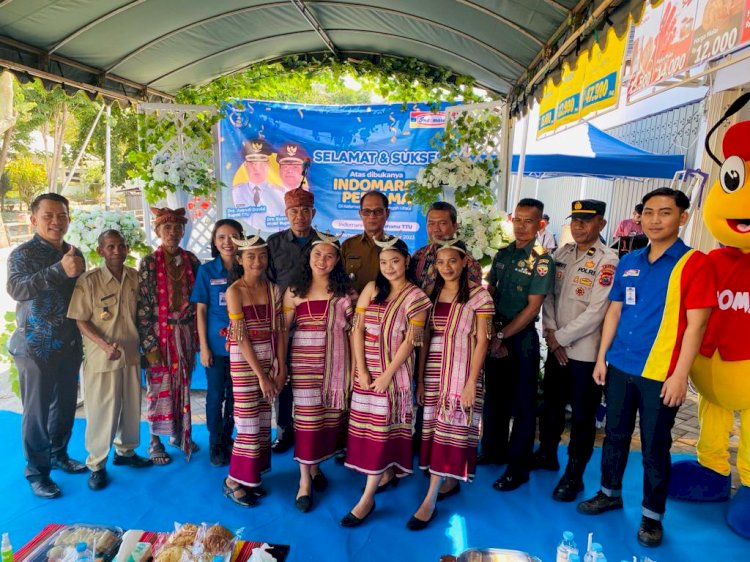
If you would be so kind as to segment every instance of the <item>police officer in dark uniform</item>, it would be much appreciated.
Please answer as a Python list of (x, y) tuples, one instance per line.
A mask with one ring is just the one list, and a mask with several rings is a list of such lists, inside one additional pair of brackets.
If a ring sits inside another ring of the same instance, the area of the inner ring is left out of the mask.
[[(489, 289), (494, 298), (497, 324), (486, 367), (485, 384), (484, 429), (481, 444), (482, 453), (479, 460), (484, 464), (508, 464), (506, 471), (492, 486), (499, 491), (512, 491), (529, 480), (536, 422), (536, 401), (540, 360), (539, 336), (534, 325), (546, 295), (552, 291), (555, 274), (554, 262), (544, 248), (536, 242), (536, 236), (541, 226), (544, 204), (536, 199), (527, 198), (519, 201), (512, 218), (516, 241), (497, 253), (493, 261), (489, 277)], [(514, 419), (513, 429), (509, 439), (509, 423), (512, 415)]]

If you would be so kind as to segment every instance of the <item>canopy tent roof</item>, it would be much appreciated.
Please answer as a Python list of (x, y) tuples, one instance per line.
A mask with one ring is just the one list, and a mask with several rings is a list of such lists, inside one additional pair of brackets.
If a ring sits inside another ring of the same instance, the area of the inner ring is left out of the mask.
[[(587, 122), (540, 140), (526, 150), (523, 175), (536, 177), (581, 176), (607, 178), (620, 177), (659, 178), (672, 178), (675, 172), (684, 168), (684, 158), (680, 155), (663, 155), (645, 151), (614, 138)], [(517, 173), (520, 156), (514, 153), (512, 161), (512, 172)]]
[[(475, 78), (479, 86), (506, 96), (515, 84), (523, 84), (539, 61), (548, 59), (557, 41), (571, 30), (571, 22), (580, 22), (593, 12), (594, 0), (291, 0), (275, 1), (253, 0), (0, 0), (0, 66), (18, 71), (34, 69), (34, 75), (75, 86), (84, 84), (134, 99), (168, 97), (186, 85), (199, 85), (259, 62), (275, 60), (293, 54), (333, 52), (342, 59), (384, 56), (411, 57)], [(620, 3), (606, 0), (607, 6)]]

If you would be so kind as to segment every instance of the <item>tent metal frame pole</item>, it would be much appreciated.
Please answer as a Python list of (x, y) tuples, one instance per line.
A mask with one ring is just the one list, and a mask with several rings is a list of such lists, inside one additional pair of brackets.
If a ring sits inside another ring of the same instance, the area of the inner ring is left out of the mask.
[(107, 105), (103, 103), (92, 125), (74, 162), (73, 163), (60, 191), (61, 194), (69, 184), (88, 145), (95, 129)]
[(106, 104), (105, 137), (105, 164), (104, 171), (105, 193), (105, 209), (109, 210), (111, 206), (111, 122), (111, 104)]
[(524, 121), (522, 134), (521, 149), (514, 187), (513, 196), (509, 210), (512, 212), (520, 198), (525, 162), (530, 117), (528, 114), (524, 117)]

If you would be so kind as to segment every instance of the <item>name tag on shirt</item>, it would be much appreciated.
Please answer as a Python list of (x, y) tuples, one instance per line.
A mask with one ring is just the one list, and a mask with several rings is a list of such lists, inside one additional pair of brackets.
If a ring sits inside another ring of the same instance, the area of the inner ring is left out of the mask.
[(210, 283), (212, 286), (217, 285), (227, 285), (227, 278), (218, 278), (216, 279), (210, 279)]
[(222, 291), (222, 292), (219, 293), (219, 305), (222, 306), (226, 306), (226, 293)]
[(626, 291), (625, 304), (630, 305), (636, 305), (636, 288), (631, 286), (626, 287)]

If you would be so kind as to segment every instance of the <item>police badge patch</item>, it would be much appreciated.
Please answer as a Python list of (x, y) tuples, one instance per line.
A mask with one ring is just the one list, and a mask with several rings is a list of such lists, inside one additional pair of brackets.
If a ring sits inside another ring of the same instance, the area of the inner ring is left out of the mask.
[(606, 264), (602, 266), (600, 274), (598, 280), (599, 285), (605, 287), (609, 287), (612, 283), (615, 271), (615, 266), (612, 264)]
[(549, 268), (548, 263), (544, 262), (546, 263), (541, 263), (537, 264), (536, 269), (537, 274), (541, 277), (542, 277), (546, 276), (549, 270)]

